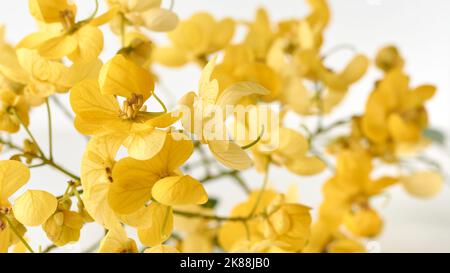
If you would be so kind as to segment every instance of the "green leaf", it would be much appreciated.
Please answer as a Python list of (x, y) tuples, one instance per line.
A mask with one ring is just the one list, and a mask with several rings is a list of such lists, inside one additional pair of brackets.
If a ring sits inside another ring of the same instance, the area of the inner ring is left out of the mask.
[(426, 137), (430, 139), (434, 142), (440, 145), (445, 145), (446, 141), (446, 138), (445, 133), (437, 129), (432, 128), (428, 128), (423, 131), (423, 135)]
[(210, 209), (214, 209), (218, 203), (219, 202), (218, 199), (213, 198), (209, 198), (207, 202), (205, 204), (201, 205), (202, 207)]

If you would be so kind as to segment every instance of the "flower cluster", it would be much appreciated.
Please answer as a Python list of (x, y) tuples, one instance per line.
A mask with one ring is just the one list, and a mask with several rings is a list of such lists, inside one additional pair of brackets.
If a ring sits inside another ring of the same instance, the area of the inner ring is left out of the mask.
[[(364, 240), (380, 235), (384, 221), (371, 200), (399, 183), (414, 196), (426, 198), (436, 195), (443, 186), (443, 176), (437, 163), (423, 157), (423, 152), (434, 143), (429, 131), (426, 102), (434, 96), (436, 88), (430, 84), (412, 88), (404, 69), (405, 61), (396, 46), (386, 46), (379, 51), (373, 61), (382, 76), (374, 85), (363, 112), (325, 126), (326, 119), (336, 110), (352, 86), (365, 75), (372, 62), (368, 57), (347, 46), (337, 46), (335, 51), (323, 53), (324, 32), (330, 21), (330, 10), (325, 0), (307, 0), (310, 8), (308, 16), (273, 22), (265, 9), (258, 9), (252, 22), (215, 17), (205, 12), (198, 12), (181, 21), (173, 11), (174, 1), (168, 9), (162, 0), (106, 0), (107, 10), (99, 15), (99, 2), (95, 0), (95, 11), (87, 19), (78, 18), (76, 4), (66, 0), (29, 0), (29, 11), (36, 21), (39, 30), (26, 36), (14, 46), (4, 40), (4, 27), (0, 30), (0, 143), (8, 160), (0, 160), (0, 251), (35, 252), (33, 238), (27, 237), (27, 228), (40, 226), (52, 243), (41, 253), (79, 241), (84, 225), (94, 222), (105, 229), (105, 236), (95, 243), (98, 252), (208, 252), (219, 251), (242, 252), (365, 252)], [(60, 165), (53, 155), (52, 117), (51, 105), (63, 106), (58, 97), (60, 93), (69, 93), (74, 128), (88, 139), (77, 174)], [(178, 99), (176, 108), (170, 109), (159, 96), (165, 92), (152, 66), (181, 67), (188, 64), (196, 64), (201, 72), (197, 92), (190, 91)], [(316, 209), (300, 204), (296, 186), (283, 193), (277, 191), (271, 168), (283, 169), (298, 177), (332, 173), (323, 185), (323, 201)], [(204, 184), (226, 177), (241, 186), (248, 197), (234, 206), (229, 215), (220, 216), (215, 213), (222, 199), (229, 198), (234, 192), (225, 191), (222, 196), (209, 196)], [(66, 191), (56, 194), (26, 187), (32, 169), (47, 166), (68, 177)], [(31, 112), (40, 107), (47, 108), (49, 150), (45, 152), (29, 128)], [(103, 62), (100, 58), (104, 45), (103, 24), (121, 40), (114, 55)], [(329, 66), (328, 57), (343, 49), (350, 49), (353, 56), (342, 69)], [(256, 189), (250, 189), (240, 172), (255, 168), (262, 181)], [(295, 124), (287, 116), (317, 121), (317, 127)], [(167, 44), (158, 44), (152, 40), (153, 32), (167, 32)], [(21, 127), (27, 135), (22, 145), (16, 144)], [(348, 126), (347, 134), (330, 134), (333, 129)], [(395, 172), (383, 173), (386, 167), (397, 167)], [(236, 34), (240, 28), (245, 34), (239, 41)], [(199, 162), (187, 162), (192, 157), (199, 158)], [(150, 100), (159, 104), (150, 107)]]

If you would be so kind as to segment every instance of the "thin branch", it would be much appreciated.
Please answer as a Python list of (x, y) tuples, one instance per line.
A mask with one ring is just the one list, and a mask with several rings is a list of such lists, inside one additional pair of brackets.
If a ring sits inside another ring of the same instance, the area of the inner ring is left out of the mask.
[(251, 211), (250, 212), (248, 217), (252, 217), (255, 213), (258, 207), (264, 193), (264, 191), (268, 183), (269, 171), (269, 169), (270, 165), (268, 165), (266, 170), (264, 174), (263, 183), (259, 192), (255, 203)]
[(25, 239), (20, 234), (9, 218), (6, 216), (3, 218), (6, 219), (7, 222), (9, 227), (11, 228), (14, 233), (24, 245), (31, 253), (34, 253), (33, 249), (31, 247)]
[(49, 148), (49, 160), (53, 161), (53, 143), (52, 124), (52, 120), (51, 115), (50, 104), (48, 98), (45, 101), (46, 105), (48, 122)]

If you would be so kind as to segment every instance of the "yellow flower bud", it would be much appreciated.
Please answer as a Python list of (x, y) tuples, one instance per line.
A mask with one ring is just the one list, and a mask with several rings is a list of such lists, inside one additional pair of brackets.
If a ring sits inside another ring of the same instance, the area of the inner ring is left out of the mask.
[(375, 237), (382, 231), (383, 221), (375, 210), (369, 208), (365, 208), (354, 212), (350, 212), (344, 216), (344, 221), (345, 227), (351, 232), (355, 235), (363, 237)]
[(377, 54), (375, 62), (377, 67), (382, 70), (386, 72), (392, 69), (402, 67), (404, 63), (404, 62), (398, 50), (395, 46), (388, 46), (383, 48), (377, 53)]
[(48, 237), (54, 244), (58, 246), (62, 246), (66, 244), (71, 242), (75, 242), (79, 240), (80, 232), (83, 225), (83, 219), (81, 215), (75, 212), (67, 210), (63, 210), (58, 212), (53, 215), (47, 220), (43, 226), (43, 229), (46, 233)]

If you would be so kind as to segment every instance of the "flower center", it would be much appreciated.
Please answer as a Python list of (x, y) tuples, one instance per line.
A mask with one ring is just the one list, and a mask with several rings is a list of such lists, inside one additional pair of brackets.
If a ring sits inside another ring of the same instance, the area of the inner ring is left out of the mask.
[(64, 10), (60, 12), (61, 22), (63, 26), (66, 31), (70, 30), (75, 24), (75, 15), (72, 11), (68, 10)]
[(132, 94), (131, 98), (129, 98), (125, 101), (123, 103), (122, 108), (119, 115), (122, 119), (135, 119), (140, 110), (145, 111), (144, 100), (142, 95)]

